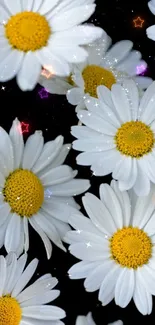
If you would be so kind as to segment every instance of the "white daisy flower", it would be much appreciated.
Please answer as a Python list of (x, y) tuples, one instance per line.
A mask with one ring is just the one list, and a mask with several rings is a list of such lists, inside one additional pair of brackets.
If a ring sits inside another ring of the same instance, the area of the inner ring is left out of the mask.
[(125, 80), (122, 86), (117, 84), (112, 86), (111, 91), (103, 86), (97, 87), (98, 99), (92, 97), (85, 101), (87, 109), (79, 111), (77, 115), (79, 119), (85, 126), (73, 126), (71, 132), (78, 140), (73, 141), (73, 149), (84, 152), (77, 156), (77, 164), (87, 166), (91, 165), (91, 169), (95, 176), (104, 176), (112, 173), (112, 177), (119, 181), (119, 189), (122, 191), (133, 188), (136, 194), (140, 196), (148, 195), (150, 188), (150, 181), (155, 183), (155, 171), (154, 167), (155, 163), (155, 111), (154, 107), (155, 103), (155, 82), (152, 83), (143, 96), (139, 103), (139, 98), (138, 89), (132, 80)]
[(104, 183), (100, 187), (100, 199), (88, 192), (83, 198), (83, 204), (89, 218), (85, 217), (81, 214), (71, 216), (69, 222), (75, 230), (68, 232), (65, 239), (70, 244), (69, 249), (70, 253), (82, 261), (79, 262), (69, 269), (69, 275), (71, 279), (80, 279), (85, 278), (84, 284), (86, 291), (91, 292), (99, 290), (99, 299), (103, 305), (108, 305), (114, 298), (116, 305), (125, 308), (133, 298), (135, 304), (137, 308), (143, 315), (150, 314), (152, 310), (152, 295), (155, 295), (155, 199), (155, 187), (153, 184), (150, 194), (144, 198), (136, 196), (131, 189), (130, 197), (127, 191), (121, 192), (118, 186), (118, 182), (113, 180), (110, 186)]
[(18, 259), (14, 253), (11, 253), (4, 258), (4, 256), (0, 255), (0, 325), (38, 325), (42, 324), (47, 325), (61, 325), (65, 324), (59, 320), (64, 318), (65, 314), (64, 310), (55, 306), (44, 305), (56, 299), (60, 294), (59, 290), (52, 290), (58, 283), (57, 279), (53, 277), (49, 274), (45, 274), (28, 287), (24, 289), (32, 277), (37, 267), (38, 263), (37, 259), (32, 260), (32, 262), (25, 268), (26, 263), (27, 259), (27, 255), (25, 254)]
[(33, 89), (37, 84), (41, 71), (41, 66), (47, 66), (53, 71), (55, 75), (62, 76), (69, 75), (70, 71), (69, 63), (75, 63), (84, 61), (87, 56), (86, 50), (80, 46), (91, 42), (102, 35), (102, 31), (100, 28), (87, 25), (79, 25), (90, 17), (95, 10), (94, 0), (41, 0), (13, 0), (5, 0), (0, 5), (0, 43), (1, 47), (0, 58), (0, 82), (7, 81), (17, 76), (17, 82), (19, 87), (24, 91)]
[(16, 119), (13, 123), (9, 136), (3, 128), (0, 128), (0, 153), (1, 157), (0, 162), (0, 248), (4, 245), (7, 252), (13, 251), (20, 255), (23, 250), (28, 251), (29, 247), (29, 237), (28, 222), (40, 236), (45, 246), (48, 258), (50, 258), (52, 250), (52, 246), (50, 240), (56, 245), (65, 251), (64, 247), (61, 240), (69, 229), (68, 223), (68, 219), (71, 214), (77, 212), (79, 207), (75, 202), (72, 196), (79, 194), (87, 190), (90, 186), (89, 180), (74, 179), (78, 171), (73, 171), (68, 165), (62, 165), (69, 151), (69, 145), (63, 145), (63, 137), (59, 135), (56, 139), (45, 144), (41, 131), (37, 131), (29, 137), (24, 147), (23, 137), (21, 130), (20, 122)]
[[(152, 40), (155, 41), (155, 25), (153, 25), (148, 28), (146, 30), (147, 37)], [(152, 0), (148, 2), (148, 6), (151, 12), (155, 15), (155, 0)]]
[[(77, 317), (75, 325), (96, 325), (96, 324), (93, 319), (92, 317), (92, 313), (90, 311), (87, 316), (82, 316), (80, 315)], [(109, 325), (123, 325), (123, 322), (120, 320), (116, 321), (112, 323), (107, 324)]]
[(87, 60), (81, 64), (72, 65), (72, 75), (68, 78), (53, 77), (49, 79), (48, 75), (44, 72), (39, 82), (51, 93), (62, 94), (67, 94), (68, 101), (73, 105), (77, 105), (76, 111), (85, 108), (85, 100), (87, 96), (97, 97), (97, 86), (104, 85), (110, 89), (113, 84), (118, 83), (122, 83), (124, 80), (132, 78), (138, 85), (140, 93), (150, 85), (152, 81), (150, 77), (137, 76), (147, 69), (147, 63), (141, 59), (141, 53), (132, 49), (133, 45), (131, 41), (127, 40), (119, 41), (111, 47), (112, 40), (103, 30), (103, 37), (99, 40), (86, 46), (89, 54)]

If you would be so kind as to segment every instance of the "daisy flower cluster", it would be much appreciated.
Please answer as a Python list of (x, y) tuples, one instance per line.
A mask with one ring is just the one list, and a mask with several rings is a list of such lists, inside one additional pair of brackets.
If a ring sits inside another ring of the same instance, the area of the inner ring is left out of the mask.
[[(24, 91), (31, 90), (39, 83), (52, 94), (65, 95), (69, 103), (74, 105), (79, 123), (71, 127), (71, 133), (74, 139), (72, 144), (65, 144), (63, 136), (58, 134), (56, 138), (45, 143), (42, 131), (38, 130), (24, 142), (20, 121), (16, 118), (13, 122), (9, 134), (0, 126), (0, 249), (4, 246), (7, 256), (0, 255), (0, 325), (62, 325), (66, 314), (63, 309), (49, 304), (59, 296), (60, 292), (55, 287), (59, 281), (49, 273), (29, 283), (36, 270), (38, 263), (36, 258), (27, 263), (30, 244), (29, 239), (29, 226), (35, 230), (44, 244), (47, 259), (51, 258), (54, 245), (66, 253), (67, 251), (80, 261), (71, 266), (68, 272), (69, 279), (84, 279), (84, 289), (88, 292), (98, 291), (98, 299), (104, 307), (114, 300), (117, 307), (126, 308), (132, 299), (138, 311), (143, 315), (151, 315), (155, 293), (155, 109), (155, 81), (141, 74), (147, 69), (147, 63), (143, 60), (140, 52), (134, 49), (132, 41), (122, 40), (113, 44), (109, 35), (102, 29), (91, 24), (84, 24), (94, 12), (96, 5), (94, 0), (2, 0), (0, 6), (0, 82), (16, 78), (19, 88)], [(75, 197), (87, 191), (91, 185), (90, 180), (78, 178), (78, 172), (65, 162), (71, 148), (79, 152), (76, 158), (77, 165), (89, 166), (95, 178), (112, 174), (111, 185), (104, 183), (103, 177), (99, 188), (99, 198), (90, 192), (85, 194), (82, 198), (83, 207), (86, 212), (86, 216), (80, 211), (81, 207), (76, 201)], [(79, 315), (75, 321), (75, 325), (96, 325), (92, 313), (90, 312), (85, 316)], [(155, 41), (155, 25), (146, 29), (147, 37)], [(151, 0), (148, 4), (150, 11), (155, 15), (155, 0)], [(123, 325), (122, 319), (107, 325)]]

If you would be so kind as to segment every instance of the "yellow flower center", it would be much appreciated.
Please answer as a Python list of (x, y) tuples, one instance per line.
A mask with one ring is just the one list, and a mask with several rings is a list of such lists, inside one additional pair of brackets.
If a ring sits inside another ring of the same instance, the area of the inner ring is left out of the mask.
[(22, 314), (22, 312), (19, 303), (13, 298), (9, 296), (5, 296), (0, 298), (0, 325), (19, 325), (21, 320)]
[(38, 13), (32, 12), (28, 12), (24, 12), (18, 13), (10, 18), (5, 26), (5, 30), (6, 36), (9, 42), (12, 46), (12, 47), (25, 52), (30, 51), (35, 51), (47, 45), (48, 40), (51, 33), (51, 31), (50, 27), (46, 18)]
[(127, 227), (128, 228), (123, 228), (115, 233), (110, 240), (110, 246), (112, 258), (123, 267), (133, 268), (135, 269), (147, 263), (151, 257), (152, 251), (152, 244), (150, 239), (146, 233), (142, 230), (137, 228)]
[(110, 89), (111, 89), (112, 85), (116, 83), (116, 80), (114, 76), (111, 71), (105, 69), (99, 66), (93, 65), (89, 65), (83, 70), (82, 74), (84, 81), (85, 93), (89, 93), (92, 97), (96, 97), (97, 99), (97, 88), (99, 85), (103, 85)]
[(148, 153), (152, 150), (155, 141), (153, 132), (150, 128), (150, 127), (140, 121), (130, 121), (132, 122), (127, 122), (121, 125), (121, 126), (117, 131), (115, 138), (116, 146), (119, 151), (125, 155), (137, 158), (139, 158)]
[(3, 194), (6, 202), (11, 206), (12, 212), (14, 212), (21, 216), (31, 217), (33, 215), (38, 212), (43, 202), (44, 196), (44, 190), (42, 185), (40, 181), (36, 176), (35, 174), (28, 170), (17, 169), (17, 170), (10, 174), (6, 180), (5, 186), (3, 190)]

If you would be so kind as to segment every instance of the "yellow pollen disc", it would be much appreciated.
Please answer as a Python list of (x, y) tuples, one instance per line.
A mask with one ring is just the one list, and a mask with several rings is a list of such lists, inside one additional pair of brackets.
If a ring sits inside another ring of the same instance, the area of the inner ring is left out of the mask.
[(72, 78), (72, 74), (71, 74), (67, 77), (67, 81), (70, 85), (75, 86), (75, 84)]
[(4, 296), (0, 298), (0, 325), (19, 325), (21, 320), (22, 314), (22, 312), (19, 303), (13, 298), (9, 296)]
[(96, 97), (97, 99), (97, 91), (96, 93), (97, 88), (99, 85), (103, 85), (110, 89), (111, 89), (112, 85), (116, 83), (116, 80), (114, 76), (110, 71), (103, 68), (99, 66), (93, 65), (89, 65), (83, 70), (82, 74), (84, 81), (85, 93), (89, 93), (92, 97)]
[(43, 186), (40, 181), (36, 176), (35, 174), (28, 170), (17, 169), (12, 173), (9, 176), (6, 180), (5, 186), (3, 190), (3, 194), (6, 202), (8, 202), (12, 210), (12, 212), (14, 212), (21, 216), (31, 217), (33, 215), (38, 212), (43, 202), (44, 198), (44, 191)]
[(46, 18), (38, 13), (32, 12), (28, 12), (24, 12), (18, 13), (10, 18), (5, 26), (5, 33), (7, 38), (9, 42), (12, 46), (14, 48), (25, 52), (30, 51), (34, 51), (38, 50), (47, 45), (48, 40), (51, 33), (51, 31), (50, 27)]
[(117, 131), (115, 138), (116, 146), (119, 151), (125, 155), (137, 158), (139, 158), (148, 153), (152, 150), (155, 141), (153, 133), (149, 126), (140, 121), (130, 121), (132, 122), (127, 122), (121, 125), (121, 126)]
[(151, 257), (152, 251), (152, 244), (150, 239), (146, 233), (142, 230), (137, 228), (127, 227), (117, 231), (110, 240), (110, 246), (112, 258), (123, 267), (133, 268), (135, 269), (147, 263)]

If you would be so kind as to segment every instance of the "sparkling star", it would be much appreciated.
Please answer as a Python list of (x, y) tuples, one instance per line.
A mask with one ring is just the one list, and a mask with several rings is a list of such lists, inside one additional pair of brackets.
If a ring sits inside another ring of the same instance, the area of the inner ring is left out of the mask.
[(145, 20), (141, 19), (142, 18), (138, 16), (137, 18), (133, 20), (134, 26), (134, 27), (138, 28), (142, 28)]
[(41, 99), (49, 98), (48, 97), (49, 95), (47, 90), (44, 88), (42, 88), (38, 93)]
[(75, 231), (79, 234), (83, 231), (80, 230)]
[(2, 86), (1, 89), (2, 90), (4, 91), (6, 88), (7, 87)]
[(42, 69), (41, 75), (48, 79), (52, 76), (52, 73), (46, 69)]
[(26, 133), (30, 132), (29, 131), (30, 124), (29, 123), (21, 122), (19, 128), (18, 126), (18, 131), (23, 134)]
[(86, 244), (87, 248), (90, 247), (92, 247), (91, 243), (89, 242), (87, 243)]
[(144, 73), (146, 70), (146, 66), (142, 64), (142, 65), (137, 66), (136, 69), (136, 73), (137, 75), (141, 74), (145, 74)]

